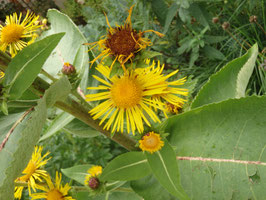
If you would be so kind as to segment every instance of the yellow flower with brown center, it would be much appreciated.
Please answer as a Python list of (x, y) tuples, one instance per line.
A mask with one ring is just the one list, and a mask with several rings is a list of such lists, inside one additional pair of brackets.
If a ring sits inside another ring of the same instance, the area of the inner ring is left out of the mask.
[(33, 42), (36, 38), (37, 36), (35, 32), (36, 32), (39, 27), (41, 27), (40, 25), (36, 25), (37, 19), (38, 21), (39, 16), (35, 16), (35, 14), (28, 11), (23, 21), (22, 18), (22, 14), (21, 12), (19, 16), (15, 13), (12, 14), (14, 15), (6, 16), (5, 26), (0, 25), (0, 50), (4, 51), (5, 52), (8, 48), (8, 50), (12, 57), (14, 57), (17, 53), (17, 52)]
[[(22, 173), (22, 174), (26, 174), (16, 179), (15, 182), (21, 182), (28, 183), (29, 194), (30, 193), (31, 195), (31, 187), (35, 192), (38, 185), (39, 184), (35, 182), (42, 182), (42, 180), (48, 176), (47, 172), (44, 170), (40, 169), (41, 167), (45, 165), (50, 158), (46, 159), (44, 159), (48, 156), (49, 152), (42, 156), (41, 154), (43, 149), (43, 147), (38, 147), (36, 146), (31, 158), (27, 166)], [(19, 187), (15, 187), (15, 195), (14, 193), (15, 198), (20, 199), (21, 199), (22, 192), (24, 187), (22, 186), (17, 186)]]
[(56, 172), (55, 185), (52, 181), (50, 176), (49, 175), (46, 179), (47, 186), (40, 186), (39, 184), (37, 188), (45, 192), (40, 193), (34, 193), (30, 195), (31, 199), (33, 200), (37, 199), (56, 200), (76, 200), (69, 196), (68, 193), (71, 188), (67, 183), (63, 186), (61, 183), (62, 176), (60, 173)]
[(110, 26), (107, 16), (106, 17), (107, 24), (109, 27), (107, 30), (107, 35), (102, 39), (96, 42), (90, 43), (85, 43), (89, 45), (94, 45), (90, 50), (98, 46), (101, 52), (95, 59), (91, 61), (92, 65), (97, 59), (102, 58), (103, 61), (107, 56), (111, 55), (115, 58), (111, 66), (111, 69), (116, 60), (118, 60), (125, 71), (124, 63), (135, 55), (136, 53), (145, 48), (152, 45), (152, 42), (147, 38), (143, 37), (144, 33), (152, 32), (161, 37), (165, 36), (164, 35), (154, 30), (138, 31), (132, 28), (131, 18), (132, 10), (134, 6), (129, 9), (129, 14), (124, 24), (114, 28)]
[(144, 135), (140, 141), (139, 139), (139, 146), (142, 151), (147, 151), (151, 153), (153, 153), (160, 150), (164, 145), (164, 143), (161, 139), (160, 135), (152, 131)]
[(95, 165), (97, 166), (92, 166), (88, 171), (88, 173), (85, 178), (85, 182), (84, 180), (85, 185), (89, 185), (90, 181), (90, 180), (92, 177), (97, 178), (101, 173), (102, 175), (102, 168), (103, 167), (99, 166)]

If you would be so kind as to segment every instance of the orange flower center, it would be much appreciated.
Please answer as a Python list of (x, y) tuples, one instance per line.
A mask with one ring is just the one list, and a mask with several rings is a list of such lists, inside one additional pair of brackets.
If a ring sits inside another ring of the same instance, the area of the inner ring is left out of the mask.
[(146, 136), (145, 139), (143, 141), (143, 145), (147, 148), (153, 148), (158, 146), (160, 142), (160, 138), (154, 134), (150, 134), (147, 138)]
[(116, 28), (116, 32), (113, 35), (109, 33), (108, 36), (108, 38), (106, 42), (106, 46), (111, 49), (111, 52), (115, 55), (124, 55), (128, 56), (136, 51), (137, 44), (136, 41), (138, 41), (139, 36), (138, 36), (136, 31), (134, 30), (130, 30), (132, 29), (128, 27), (126, 28), (122, 28), (118, 27), (120, 28)]
[(2, 28), (1, 39), (2, 43), (11, 43), (16, 42), (20, 40), (24, 30), (23, 26), (18, 24), (9, 24)]
[(140, 85), (136, 80), (137, 79), (133, 79), (127, 76), (123, 76), (123, 77), (115, 81), (111, 89), (111, 97), (115, 105), (119, 108), (130, 108), (140, 103), (142, 96), (142, 89)]
[(47, 198), (45, 199), (50, 200), (63, 200), (64, 198), (64, 197), (61, 192), (57, 189), (54, 189), (50, 191), (47, 193)]

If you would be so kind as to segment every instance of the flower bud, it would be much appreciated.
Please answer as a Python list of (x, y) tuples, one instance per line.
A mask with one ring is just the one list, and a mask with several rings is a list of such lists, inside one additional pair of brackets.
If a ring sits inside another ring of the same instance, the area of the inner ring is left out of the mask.
[(219, 22), (219, 18), (217, 17), (213, 17), (212, 20), (213, 23), (216, 24)]
[(99, 187), (100, 183), (98, 179), (99, 178), (93, 177), (91, 177), (88, 184), (91, 189), (95, 190)]
[(222, 24), (222, 28), (225, 30), (226, 30), (230, 27), (230, 23), (229, 22), (225, 22)]
[(64, 64), (62, 69), (62, 73), (66, 75), (72, 75), (76, 73), (76, 70), (74, 66), (67, 62), (65, 63)]

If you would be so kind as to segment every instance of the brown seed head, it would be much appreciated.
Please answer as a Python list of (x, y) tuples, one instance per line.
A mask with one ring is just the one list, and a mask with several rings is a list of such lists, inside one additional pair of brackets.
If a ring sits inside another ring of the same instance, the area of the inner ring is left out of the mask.
[(222, 28), (225, 30), (226, 30), (230, 27), (230, 23), (229, 22), (225, 22), (222, 24)]
[(257, 22), (257, 16), (253, 15), (254, 16), (250, 16), (249, 20), (251, 24), (252, 23)]
[(216, 24), (219, 22), (219, 18), (217, 17), (213, 17), (212, 20), (213, 23)]
[[(136, 42), (137, 40), (138, 42), (139, 37), (136, 31), (131, 29), (129, 26), (125, 26), (124, 28), (118, 27), (117, 27), (115, 32), (113, 35), (110, 33), (109, 32), (108, 37), (106, 42), (106, 46), (111, 49), (112, 54), (115, 55), (123, 55), (128, 56), (132, 53), (133, 53), (137, 50), (138, 46)], [(134, 40), (133, 38), (134, 36)]]
[(89, 184), (88, 184), (91, 189), (95, 190), (99, 187), (100, 183), (98, 179), (99, 178), (93, 177), (92, 176), (89, 180)]

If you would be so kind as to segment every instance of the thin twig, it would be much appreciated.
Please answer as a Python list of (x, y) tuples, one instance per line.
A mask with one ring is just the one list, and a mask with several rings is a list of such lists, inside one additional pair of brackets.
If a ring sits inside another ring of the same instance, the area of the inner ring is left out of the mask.
[(229, 163), (246, 164), (250, 164), (261, 165), (266, 166), (266, 163), (265, 162), (257, 161), (248, 161), (242, 160), (226, 159), (211, 158), (195, 157), (181, 157), (177, 156), (177, 159), (180, 160), (196, 161), (209, 162), (220, 162)]

